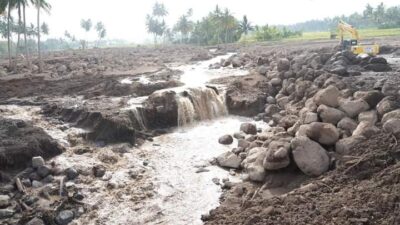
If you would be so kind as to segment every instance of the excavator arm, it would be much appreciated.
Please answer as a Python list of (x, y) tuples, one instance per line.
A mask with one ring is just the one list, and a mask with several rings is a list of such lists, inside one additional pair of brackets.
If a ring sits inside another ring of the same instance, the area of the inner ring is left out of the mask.
[(339, 35), (342, 42), (344, 38), (344, 33), (346, 32), (351, 34), (352, 35), (352, 39), (354, 39), (358, 41), (360, 40), (359, 34), (357, 30), (350, 25), (344, 22), (345, 21), (340, 21), (338, 24)]

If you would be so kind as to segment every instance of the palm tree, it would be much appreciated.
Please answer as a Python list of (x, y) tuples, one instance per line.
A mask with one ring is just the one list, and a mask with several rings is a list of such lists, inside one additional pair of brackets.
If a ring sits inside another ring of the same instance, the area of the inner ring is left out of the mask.
[(48, 14), (51, 9), (51, 5), (44, 0), (31, 0), (32, 4), (36, 7), (37, 11), (37, 29), (38, 45), (38, 49), (39, 73), (43, 72), (42, 71), (42, 58), (41, 54), (40, 31), (41, 26), (40, 25), (40, 11), (41, 9), (45, 10)]
[(9, 69), (12, 69), (12, 65), (11, 50), (11, 13), (12, 9), (15, 7), (15, 0), (6, 0), (0, 2), (0, 13), (2, 14), (6, 12), (6, 8), (7, 10), (7, 31), (8, 49), (9, 67)]
[(248, 33), (248, 32), (253, 30), (254, 29), (250, 22), (248, 20), (246, 14), (245, 16), (244, 14), (243, 19), (240, 23), (240, 28), (241, 32), (245, 34), (246, 36)]
[(29, 68), (31, 68), (30, 62), (30, 58), (29, 53), (27, 42), (27, 36), (26, 19), (26, 6), (28, 5), (28, 1), (26, 0), (24, 0), (20, 3), (22, 3), (23, 19), (23, 23), (24, 39), (24, 43), (26, 56), (28, 67)]

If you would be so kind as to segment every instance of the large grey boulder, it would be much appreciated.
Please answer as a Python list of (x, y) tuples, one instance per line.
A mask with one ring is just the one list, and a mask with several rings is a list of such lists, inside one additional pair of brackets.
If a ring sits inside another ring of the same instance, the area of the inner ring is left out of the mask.
[(350, 150), (356, 145), (366, 140), (367, 139), (363, 136), (350, 136), (352, 137), (344, 138), (342, 139), (337, 142), (335, 146), (335, 151), (339, 154), (345, 155), (350, 153)]
[(377, 104), (376, 108), (379, 116), (381, 117), (385, 114), (389, 112), (393, 111), (398, 108), (399, 108), (399, 104), (394, 97), (387, 97), (383, 99)]
[(375, 125), (378, 121), (378, 115), (376, 110), (369, 110), (371, 111), (366, 111), (359, 114), (358, 119), (359, 122), (367, 122), (371, 124), (371, 125)]
[(282, 58), (278, 60), (277, 66), (277, 70), (280, 72), (288, 71), (290, 68), (290, 62), (289, 60), (285, 58)]
[(248, 153), (248, 155), (242, 164), (245, 169), (245, 170), (249, 176), (249, 179), (256, 182), (260, 182), (264, 180), (266, 174), (265, 170), (263, 166), (263, 161), (265, 157), (265, 154), (267, 150), (266, 148), (258, 147), (251, 149)]
[(220, 137), (218, 141), (219, 143), (225, 145), (229, 145), (233, 143), (233, 137), (230, 135), (225, 135), (221, 137)]
[(4, 208), (9, 206), (10, 204), (10, 197), (7, 195), (0, 195), (0, 208)]
[(290, 144), (289, 142), (279, 141), (272, 141), (269, 145), (263, 163), (264, 168), (267, 170), (276, 170), (281, 169), (287, 167), (290, 163), (290, 159), (289, 155), (290, 151)]
[(40, 167), (40, 166), (44, 166), (45, 165), (45, 161), (44, 160), (41, 156), (36, 156), (38, 157), (33, 157), (32, 160), (32, 167), (36, 169)]
[(357, 116), (362, 112), (366, 111), (371, 108), (370, 107), (369, 104), (365, 101), (361, 99), (352, 100), (346, 99), (341, 99), (339, 102), (339, 108), (344, 112), (351, 118), (353, 118)]
[(344, 118), (338, 122), (337, 127), (350, 133), (351, 134), (356, 129), (358, 125), (357, 122), (352, 119), (348, 117), (346, 117)]
[(247, 134), (251, 134), (253, 135), (257, 134), (257, 129), (256, 125), (255, 125), (251, 123), (242, 123), (240, 127), (240, 131), (242, 131)]
[(302, 120), (303, 124), (309, 124), (314, 122), (318, 122), (318, 114), (313, 112), (306, 112), (304, 115)]
[(70, 210), (62, 210), (64, 211), (60, 211), (56, 217), (55, 220), (58, 225), (66, 225), (70, 223), (74, 218), (74, 212)]
[(346, 114), (340, 110), (339, 110), (335, 108), (329, 107), (325, 105), (320, 105), (317, 110), (318, 113), (322, 121), (322, 122), (329, 123), (336, 125), (340, 120), (346, 116)]
[(326, 88), (319, 91), (314, 95), (314, 102), (318, 105), (325, 105), (336, 108), (339, 104), (338, 98), (340, 94), (339, 90), (335, 86), (331, 85)]
[(396, 109), (398, 110), (394, 110), (383, 115), (382, 120), (381, 119), (382, 124), (385, 124), (388, 120), (393, 119), (400, 119), (400, 109)]
[(384, 132), (385, 131), (389, 133), (392, 133), (394, 135), (398, 138), (400, 137), (400, 119), (396, 118), (394, 118), (387, 120), (383, 125)]
[(377, 127), (373, 125), (368, 122), (364, 121), (363, 121), (359, 123), (357, 127), (353, 132), (353, 136), (363, 136), (367, 138), (369, 138), (376, 134), (380, 131)]
[(234, 168), (236, 169), (239, 168), (242, 161), (238, 156), (231, 152), (226, 152), (217, 157), (217, 161), (218, 163), (221, 167)]
[(369, 92), (365, 92), (361, 98), (365, 101), (370, 105), (370, 108), (375, 108), (380, 101), (384, 98), (384, 95), (379, 91), (367, 91)]
[(335, 126), (331, 124), (327, 123), (316, 122), (309, 124), (309, 127), (306, 131), (307, 136), (311, 139), (321, 144), (326, 145), (332, 145), (336, 143), (336, 142), (339, 138), (339, 132)]
[(307, 175), (312, 176), (319, 176), (325, 172), (329, 169), (330, 161), (329, 157), (327, 153), (324, 148), (317, 143), (306, 137), (297, 137), (292, 140), (291, 145), (294, 160), (297, 165), (301, 171)]

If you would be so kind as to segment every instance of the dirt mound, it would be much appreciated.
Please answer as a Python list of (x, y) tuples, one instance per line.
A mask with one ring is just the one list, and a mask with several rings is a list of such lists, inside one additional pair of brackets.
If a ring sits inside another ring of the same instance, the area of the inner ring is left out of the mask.
[(234, 210), (224, 204), (220, 207), (212, 211), (206, 224), (323, 224), (328, 221), (334, 224), (400, 224), (400, 218), (399, 208), (400, 190), (400, 147), (393, 135), (386, 134), (377, 134), (367, 141), (355, 146), (349, 155), (337, 159), (337, 169), (286, 195), (270, 198), (258, 198), (246, 201), (239, 210)]
[(41, 156), (45, 158), (49, 158), (62, 153), (65, 149), (61, 146), (40, 128), (34, 127), (31, 123), (20, 120), (13, 120), (0, 117), (0, 169), (18, 169), (26, 167), (31, 161), (32, 157), (37, 156)]

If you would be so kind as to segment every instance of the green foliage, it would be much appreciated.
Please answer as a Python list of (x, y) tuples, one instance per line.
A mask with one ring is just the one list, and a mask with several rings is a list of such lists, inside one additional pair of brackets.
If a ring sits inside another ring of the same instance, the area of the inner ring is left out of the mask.
[(312, 20), (288, 26), (289, 29), (294, 30), (300, 30), (308, 32), (317, 31), (323, 31), (336, 30), (338, 22), (342, 20), (360, 29), (371, 28), (375, 28), (377, 27), (382, 29), (393, 28), (400, 28), (400, 6), (397, 6), (386, 8), (384, 4), (382, 3), (374, 8), (369, 4), (367, 4), (362, 14), (358, 13), (354, 13), (348, 16), (339, 16), (331, 18), (326, 18), (322, 20)]
[(80, 23), (82, 29), (83, 29), (87, 32), (89, 32), (90, 31), (92, 27), (92, 23), (91, 19), (87, 19), (87, 20), (82, 19)]
[(48, 24), (44, 22), (43, 24), (42, 22), (41, 28), (41, 32), (46, 35), (50, 34), (49, 33), (49, 28)]
[(100, 40), (104, 38), (105, 38), (106, 34), (106, 29), (104, 24), (101, 21), (96, 24), (95, 28), (97, 32), (97, 34)]
[(186, 14), (181, 16), (176, 24), (175, 23), (174, 30), (175, 32), (179, 32), (181, 37), (181, 42), (185, 42), (185, 44), (188, 40), (189, 33), (192, 32), (194, 24), (191, 20), (190, 22), (190, 17), (191, 17), (193, 13), (192, 9), (191, 10), (190, 8)]
[(265, 41), (278, 40), (291, 37), (300, 36), (302, 35), (302, 33), (298, 31), (292, 31), (286, 28), (287, 27), (279, 28), (275, 26), (274, 26), (264, 25), (266, 26), (259, 27), (257, 26), (254, 33), (255, 39), (258, 41)]

